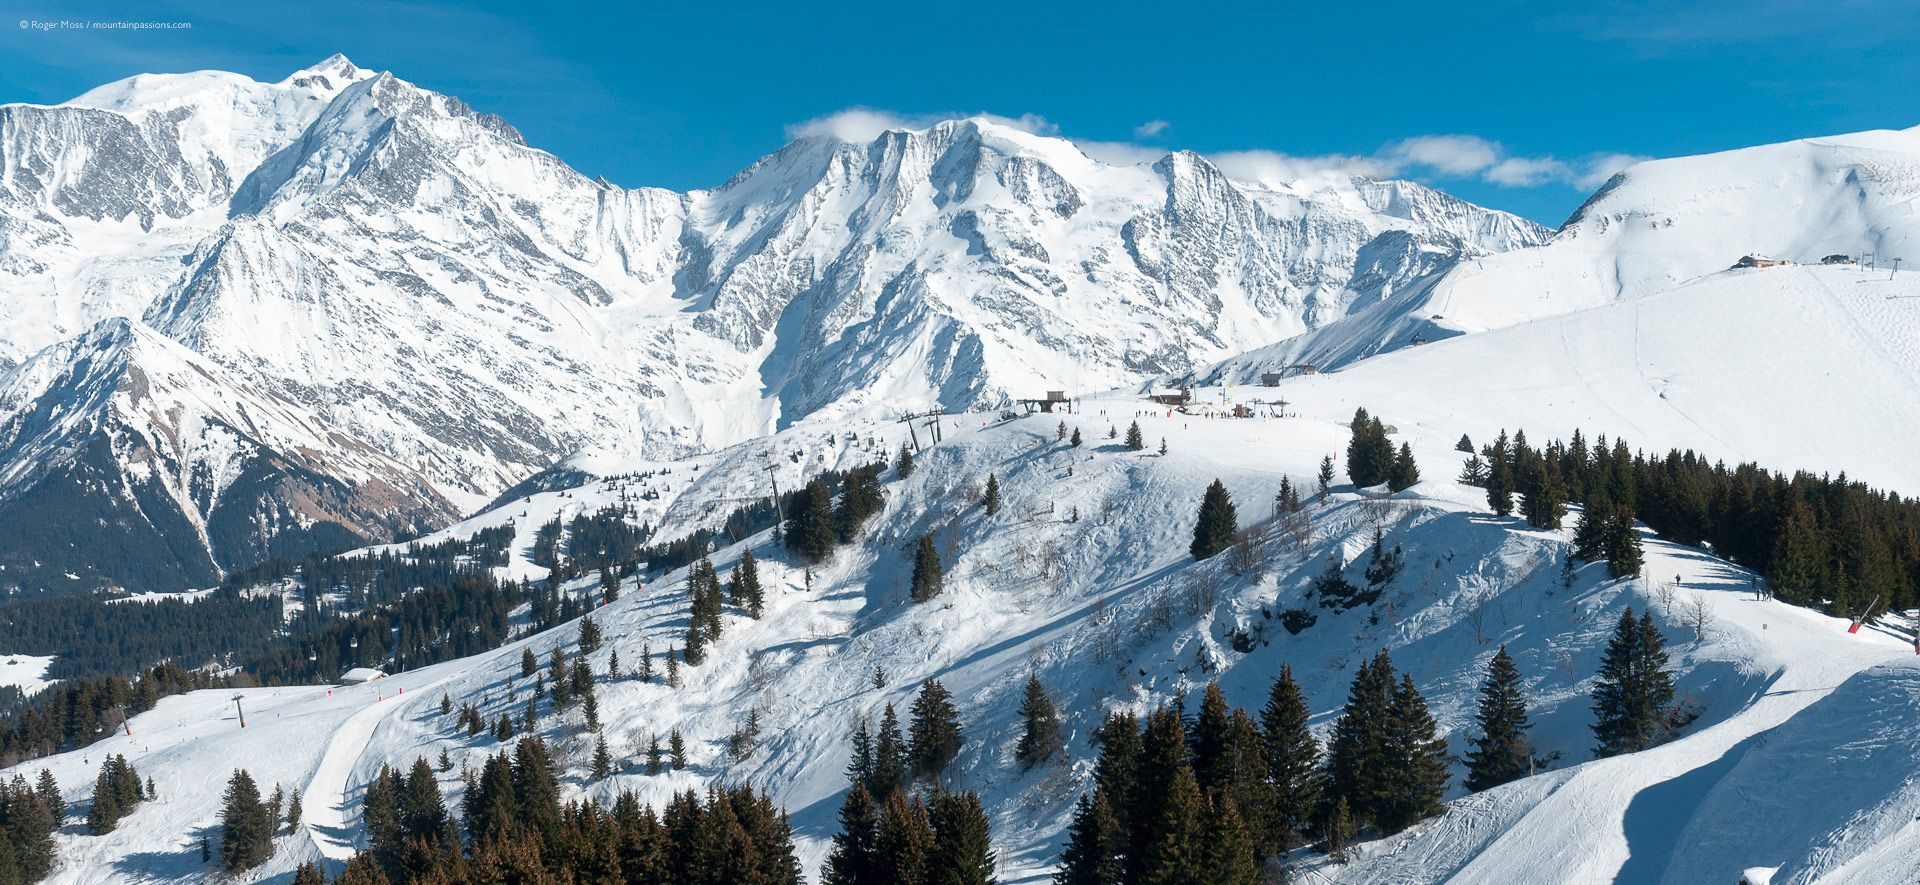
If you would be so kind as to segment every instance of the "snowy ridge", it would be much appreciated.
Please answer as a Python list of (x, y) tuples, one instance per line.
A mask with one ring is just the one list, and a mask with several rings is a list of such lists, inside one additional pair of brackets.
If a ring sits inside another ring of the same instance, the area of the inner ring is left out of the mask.
[[(1901, 848), (1913, 815), (1911, 787), (1888, 784), (1888, 761), (1910, 751), (1911, 640), (1751, 597), (1749, 575), (1695, 551), (1647, 538), (1649, 581), (1606, 582), (1603, 565), (1582, 568), (1569, 589), (1555, 578), (1568, 537), (1485, 514), (1479, 491), (1432, 479), (1391, 500), (1340, 488), (1327, 508), (1308, 506), (1314, 533), (1304, 549), (1271, 537), (1272, 567), (1259, 579), (1231, 576), (1221, 558), (1195, 564), (1186, 553), (1194, 504), (1206, 482), (1220, 476), (1239, 502), (1242, 522), (1261, 521), (1282, 475), (1304, 483), (1321, 455), (1344, 444), (1352, 400), (1390, 401), (1354, 371), (1299, 389), (1293, 418), (1139, 417), (1149, 441), (1167, 438), (1170, 454), (1126, 452), (1104, 434), (1143, 408), (1137, 397), (1090, 397), (1066, 422), (1089, 439), (1077, 450), (1054, 439), (1055, 416), (1000, 422), (954, 417), (908, 481), (887, 478), (885, 507), (856, 543), (807, 574), (762, 534), (713, 555), (722, 573), (748, 545), (760, 556), (769, 612), (758, 622), (729, 613), (724, 636), (678, 690), (628, 679), (598, 686), (599, 707), (619, 773), (597, 784), (587, 774), (593, 739), (575, 713), (541, 721), (563, 764), (568, 794), (608, 798), (625, 787), (658, 804), (674, 791), (717, 781), (755, 783), (792, 811), (809, 873), (816, 872), (834, 828), (852, 719), (908, 703), (920, 679), (939, 678), (955, 693), (968, 739), (952, 778), (982, 793), (993, 819), (1003, 882), (1042, 882), (1094, 757), (1088, 736), (1106, 708), (1145, 708), (1218, 679), (1235, 705), (1258, 705), (1280, 663), (1291, 663), (1321, 730), (1336, 716), (1354, 668), (1383, 646), (1417, 682), (1459, 755), (1485, 660), (1504, 643), (1527, 678), (1535, 746), (1562, 756), (1535, 777), (1457, 801), (1448, 813), (1388, 841), (1363, 846), (1349, 867), (1316, 866), (1314, 876), (1341, 882), (1715, 881), (1751, 867), (1779, 867), (1806, 882), (1899, 882), (1920, 873), (1920, 860)], [(111, 837), (60, 836), (66, 858), (54, 881), (191, 881), (201, 874), (194, 835), (213, 825), (225, 772), (242, 764), (262, 782), (302, 786), (313, 827), (280, 839), (280, 854), (251, 878), (273, 880), (310, 856), (338, 860), (364, 841), (357, 818), (359, 794), (380, 765), (448, 751), (456, 761), (441, 786), (457, 795), (459, 764), (478, 765), (495, 742), (464, 737), (436, 710), (441, 691), (495, 715), (525, 706), (518, 651), (571, 647), (577, 623), (498, 650), (359, 686), (247, 691), (248, 729), (237, 728), (228, 691), (174, 697), (134, 721), (135, 734), (43, 761), (79, 803), (99, 752), (128, 752), (170, 800), (134, 813)], [(1704, 713), (1679, 739), (1645, 753), (1588, 763), (1588, 691), (1612, 625), (1625, 607), (1653, 608), (1671, 647), (1678, 686)], [(658, 656), (686, 630), (684, 571), (625, 585), (619, 600), (594, 612), (607, 644), (590, 658), (600, 673), (615, 649), (630, 672), (644, 642)], [(1305, 590), (1331, 554), (1358, 565), (1376, 524), (1406, 550), (1408, 566), (1376, 605), (1343, 612), (1322, 608)], [(595, 470), (613, 478), (525, 497), (446, 531), (449, 537), (508, 521), (520, 528), (513, 572), (525, 574), (531, 533), (552, 514), (600, 507), (641, 489), (606, 455)], [(671, 469), (671, 509), (691, 514), (751, 491), (765, 442), (714, 461), (624, 466)], [(1012, 762), (1020, 687), (1037, 672), (1060, 704), (1069, 736), (1069, 760), (1024, 775)], [(811, 468), (854, 464), (902, 442), (898, 424), (858, 422), (793, 428), (770, 439), (777, 452), (804, 451)], [(1434, 414), (1383, 406), (1430, 476), (1447, 474), (1459, 432), (1485, 432), (1479, 414)], [(907, 548), (928, 531), (947, 554), (947, 591), (929, 605), (906, 602)], [(1789, 839), (1735, 822), (1782, 772), (1792, 773), (1779, 814), (1799, 813)], [(691, 768), (650, 777), (640, 767), (645, 737), (677, 728), (689, 739)], [(1840, 704), (1857, 748), (1807, 770)], [(723, 746), (750, 708), (760, 710), (762, 742), (744, 761), (729, 760)], [(994, 472), (1006, 504), (989, 518), (966, 491)], [(1700, 597), (1716, 612), (1711, 627), (1696, 641), (1680, 609)], [(1296, 635), (1280, 626), (1279, 612), (1296, 607), (1317, 617)], [(294, 735), (332, 735), (284, 753), (278, 744)], [(871, 686), (875, 666), (889, 674), (885, 688)], [(590, 593), (592, 576), (568, 587)]]

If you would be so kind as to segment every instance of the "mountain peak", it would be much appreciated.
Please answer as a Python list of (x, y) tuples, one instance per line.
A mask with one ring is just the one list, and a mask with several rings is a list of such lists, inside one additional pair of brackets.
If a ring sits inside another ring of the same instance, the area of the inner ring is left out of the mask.
[(315, 88), (329, 92), (336, 91), (354, 82), (374, 76), (374, 72), (359, 68), (342, 54), (334, 53), (316, 64), (295, 72), (280, 84), (287, 86)]

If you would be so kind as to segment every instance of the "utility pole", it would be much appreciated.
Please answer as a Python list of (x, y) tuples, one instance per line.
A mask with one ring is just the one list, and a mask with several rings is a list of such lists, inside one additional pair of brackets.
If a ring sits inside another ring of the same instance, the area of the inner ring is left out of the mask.
[(122, 726), (125, 730), (126, 735), (131, 737), (130, 723), (123, 703), (116, 703), (115, 708), (119, 711), (122, 718)]
[(243, 708), (241, 707), (242, 695), (236, 694), (232, 699), (236, 705), (236, 710), (239, 716), (241, 728), (245, 729), (246, 725)]
[(1894, 276), (1896, 276), (1901, 259), (1897, 257), (1893, 259), (1893, 270), (1889, 277), (1890, 281)]

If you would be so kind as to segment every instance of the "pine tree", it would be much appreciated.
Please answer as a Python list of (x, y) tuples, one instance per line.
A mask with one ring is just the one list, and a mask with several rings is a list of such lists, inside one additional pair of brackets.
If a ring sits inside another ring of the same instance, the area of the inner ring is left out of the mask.
[(1200, 506), (1193, 539), (1190, 545), (1190, 553), (1198, 560), (1205, 560), (1230, 546), (1239, 530), (1235, 508), (1227, 491), (1220, 479), (1215, 479), (1206, 490)]
[(449, 694), (444, 693), (440, 703), (440, 711), (443, 716), (452, 713), (453, 706)]
[(990, 473), (986, 487), (983, 502), (987, 515), (992, 516), (998, 513), (1001, 503), (1001, 495), (996, 473)]
[(930, 865), (934, 847), (934, 836), (927, 811), (917, 797), (909, 801), (904, 792), (895, 792), (885, 801), (875, 840), (875, 882), (925, 885), (932, 870)]
[(1117, 427), (1115, 427), (1110, 424), (1108, 438), (1111, 439), (1117, 438), (1118, 434)]
[(1349, 861), (1347, 849), (1353, 838), (1353, 826), (1349, 803), (1344, 796), (1338, 796), (1328, 820), (1326, 840), (1326, 855), (1331, 862), (1344, 865)]
[(653, 677), (653, 668), (650, 644), (643, 643), (639, 665), (635, 672), (636, 677), (643, 683), (649, 683)]
[(87, 832), (92, 835), (102, 835), (112, 832), (117, 826), (119, 819), (127, 810), (120, 805), (114, 785), (106, 765), (103, 765), (102, 770), (97, 777), (87, 818)]
[(665, 660), (666, 677), (669, 687), (676, 689), (680, 687), (680, 682), (677, 647), (670, 645)]
[(738, 574), (735, 604), (743, 608), (749, 616), (755, 619), (762, 618), (764, 611), (764, 595), (758, 574), (757, 561), (751, 550), (744, 550), (735, 570)]
[(1456, 444), (1455, 450), (1460, 452), (1467, 453), (1473, 453), (1475, 450), (1468, 435), (1464, 433)]
[(669, 736), (669, 758), (674, 771), (684, 770), (688, 762), (685, 742), (679, 729), (672, 729)]
[(992, 850), (989, 820), (977, 795), (971, 791), (957, 792), (942, 789), (936, 792), (928, 812), (934, 838), (929, 867), (937, 873), (934, 880), (939, 885), (994, 885), (995, 856)]
[(647, 753), (647, 775), (659, 775), (663, 769), (664, 754), (657, 734), (652, 734), (650, 738)]
[(1016, 758), (1024, 769), (1029, 769), (1051, 758), (1062, 749), (1061, 725), (1055, 707), (1036, 674), (1030, 674), (1019, 713), (1024, 724), (1023, 734), (1016, 749)]
[(596, 738), (592, 762), (592, 778), (597, 781), (604, 780), (612, 774), (613, 761), (604, 734), (599, 734)]
[(51, 771), (43, 768), (39, 773), (36, 788), (36, 793), (51, 816), (56, 829), (65, 824), (67, 809), (59, 787)]
[[(1164, 801), (1152, 810), (1155, 822), (1150, 835), (1141, 845), (1140, 875), (1137, 881), (1143, 885), (1181, 885), (1198, 880), (1193, 875), (1205, 868), (1207, 851), (1205, 825), (1205, 804), (1192, 771), (1183, 765), (1173, 770)], [(1141, 840), (1141, 833), (1135, 832), (1134, 839)]]
[(1490, 459), (1484, 487), (1490, 507), (1496, 515), (1504, 517), (1510, 515), (1513, 509), (1514, 478), (1506, 457), (1498, 456)]
[(296, 788), (290, 792), (285, 819), (287, 830), (291, 832), (298, 832), (303, 815), (303, 811), (300, 791)]
[(913, 455), (906, 442), (902, 442), (901, 447), (896, 457), (895, 464), (895, 469), (898, 477), (903, 480), (909, 478), (913, 473), (915, 468)]
[(272, 837), (273, 828), (255, 782), (244, 769), (236, 769), (223, 796), (221, 855), (227, 869), (235, 872), (252, 868), (270, 858), (274, 852)]
[(597, 624), (591, 616), (584, 616), (581, 620), (579, 630), (579, 649), (582, 654), (591, 654), (599, 649), (602, 637)]
[(1070, 439), (1070, 446), (1077, 449), (1082, 443), (1082, 437), (1079, 429), (1077, 427), (1073, 429)]
[(607, 676), (609, 681), (616, 681), (620, 678), (621, 672), (621, 665), (618, 650), (614, 648), (610, 653), (608, 664)]
[(897, 715), (892, 704), (886, 704), (875, 742), (872, 779), (867, 785), (870, 793), (882, 802), (896, 793), (906, 784), (910, 771), (910, 752), (908, 743), (902, 733)]
[(1591, 499), (1583, 505), (1581, 513), (1576, 525), (1570, 552), (1572, 558), (1591, 563), (1605, 558), (1608, 517), (1612, 509), (1609, 501), (1602, 499)]
[(942, 591), (943, 579), (940, 558), (931, 534), (921, 536), (916, 551), (910, 589), (911, 598), (916, 602), (925, 602), (937, 596)]
[(1144, 440), (1137, 419), (1131, 423), (1125, 439), (1125, 448), (1130, 451), (1139, 451), (1144, 449)]
[(1058, 424), (1056, 431), (1056, 440), (1065, 440), (1067, 436), (1067, 427), (1063, 419)]
[(1597, 720), (1592, 727), (1598, 742), (1594, 755), (1601, 757), (1643, 750), (1664, 736), (1674, 691), (1662, 634), (1648, 611), (1636, 621), (1630, 608), (1624, 612), (1609, 643), (1593, 694), (1593, 708)]
[(785, 543), (788, 549), (807, 562), (820, 562), (833, 552), (837, 537), (832, 497), (823, 480), (815, 478), (793, 496), (784, 532)]
[(328, 885), (328, 880), (323, 869), (316, 861), (305, 861), (298, 867), (292, 880), (292, 885)]
[(1060, 856), (1060, 869), (1053, 880), (1058, 885), (1110, 885), (1124, 881), (1127, 844), (1122, 827), (1103, 788), (1097, 788), (1089, 794), (1083, 793), (1077, 803), (1069, 833), (1069, 839)]
[(1394, 695), (1390, 714), (1386, 780), (1390, 790), (1379, 805), (1373, 822), (1390, 835), (1440, 811), (1440, 798), (1444, 795), (1449, 779), (1446, 741), (1436, 735), (1437, 727), (1410, 675), (1404, 675)]
[(956, 709), (951, 701), (951, 694), (936, 680), (930, 679), (924, 683), (912, 707), (912, 721), (909, 729), (911, 766), (914, 777), (935, 778), (956, 758), (964, 741)]
[(1335, 464), (1332, 455), (1325, 455), (1321, 463), (1317, 476), (1317, 500), (1323, 507), (1326, 503), (1335, 474)]
[(856, 780), (843, 801), (839, 817), (842, 830), (832, 838), (833, 847), (830, 851), (822, 877), (824, 885), (880, 885), (875, 876), (879, 814), (863, 784)]
[(1318, 804), (1320, 771), (1320, 747), (1309, 728), (1310, 711), (1288, 665), (1283, 664), (1261, 715), (1263, 745), (1268, 781), (1271, 787), (1274, 849), (1288, 852), (1302, 843), (1302, 836), (1311, 829), (1313, 811)]
[(1327, 747), (1326, 793), (1329, 799), (1346, 798), (1355, 818), (1376, 823), (1391, 796), (1388, 768), (1393, 764), (1390, 755), (1395, 688), (1394, 673), (1390, 658), (1384, 650), (1359, 668), (1352, 682), (1348, 700), (1330, 736)]
[(1566, 511), (1565, 502), (1565, 491), (1557, 475), (1542, 458), (1530, 452), (1529, 457), (1523, 462), (1521, 482), (1524, 497), (1523, 504), (1523, 514), (1531, 525), (1537, 528), (1557, 530), (1561, 528)]
[(1403, 442), (1392, 462), (1387, 479), (1389, 491), (1398, 492), (1411, 487), (1420, 481), (1420, 474), (1409, 444)]
[(1252, 834), (1231, 795), (1222, 794), (1214, 797), (1211, 813), (1207, 815), (1203, 841), (1205, 853), (1202, 881), (1222, 885), (1254, 885), (1258, 876)]
[(884, 501), (875, 472), (869, 467), (858, 467), (846, 474), (841, 483), (841, 493), (835, 515), (837, 536), (841, 542), (853, 542), (868, 519), (882, 508)]
[(1455, 480), (1463, 485), (1479, 487), (1483, 486), (1488, 482), (1489, 476), (1486, 465), (1477, 454), (1470, 454), (1468, 459), (1464, 462), (1461, 473)]
[(1642, 568), (1642, 557), (1640, 537), (1636, 527), (1634, 513), (1630, 508), (1616, 504), (1607, 520), (1604, 548), (1610, 576), (1616, 579), (1639, 575)]
[(1503, 644), (1489, 663), (1475, 719), (1480, 735), (1473, 739), (1465, 785), (1469, 790), (1477, 792), (1515, 780), (1529, 774), (1531, 754), (1525, 735), (1530, 726), (1519, 672)]
[(875, 770), (875, 760), (872, 734), (866, 716), (857, 717), (854, 731), (850, 737), (850, 757), (846, 773), (850, 783), (864, 788), (873, 778)]
[(698, 666), (704, 662), (705, 654), (703, 635), (697, 626), (689, 626), (685, 634), (685, 646), (683, 654), (686, 663), (690, 666)]

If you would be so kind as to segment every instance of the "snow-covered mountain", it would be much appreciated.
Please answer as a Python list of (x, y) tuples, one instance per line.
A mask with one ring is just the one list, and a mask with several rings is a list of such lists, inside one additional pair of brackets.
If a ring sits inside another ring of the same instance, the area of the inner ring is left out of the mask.
[[(433, 512), (444, 500), (468, 509), (582, 446), (618, 446), (638, 455), (679, 456), (750, 439), (809, 415), (987, 406), (1050, 389), (1101, 389), (1200, 366), (1319, 326), (1464, 260), (1544, 241), (1543, 228), (1403, 181), (1238, 182), (1195, 153), (1171, 153), (1150, 166), (1097, 162), (1069, 143), (988, 118), (959, 119), (852, 143), (821, 135), (796, 141), (709, 191), (627, 190), (581, 176), (497, 118), (337, 56), (274, 85), (218, 73), (132, 77), (56, 107), (0, 107), (0, 368), (47, 348), (104, 337), (95, 325), (127, 318), (186, 346), (253, 390), (310, 412), (334, 432), (408, 466), (432, 494), (398, 502), (398, 512)], [(6, 439), (12, 475), (45, 476), (75, 450)], [(22, 395), (0, 421), (64, 407)], [(24, 494), (0, 489), (0, 511)], [(241, 561), (210, 550), (217, 566)]]
[(1511, 326), (1712, 282), (1730, 271), (1742, 279), (1728, 288), (1728, 297), (1800, 284), (1775, 268), (1734, 268), (1746, 255), (1816, 265), (1831, 256), (1874, 262), (1886, 277), (1920, 229), (1920, 128), (1814, 138), (1706, 155), (1643, 162), (1618, 173), (1587, 200), (1544, 247), (1471, 258), (1306, 334), (1229, 360), (1202, 376), (1235, 381), (1299, 362), (1330, 369), (1411, 344)]

